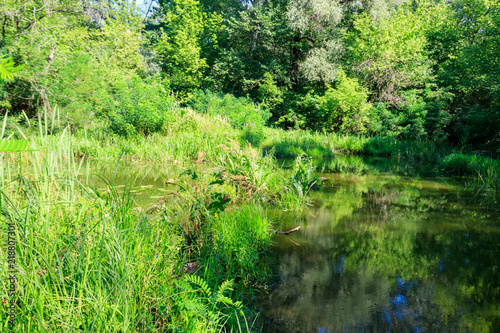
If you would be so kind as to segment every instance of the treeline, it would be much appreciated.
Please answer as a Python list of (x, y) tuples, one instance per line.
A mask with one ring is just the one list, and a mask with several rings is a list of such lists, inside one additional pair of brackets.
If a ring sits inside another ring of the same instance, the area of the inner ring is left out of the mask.
[(103, 124), (122, 136), (159, 131), (169, 118), (176, 116), (176, 102), (192, 106), (223, 105), (236, 117), (235, 108), (252, 109), (247, 113), (276, 126), (353, 134), (449, 142), (463, 147), (486, 149), (497, 155), (500, 141), (500, 2), (496, 0), (407, 1), (399, 0), (338, 1), (318, 0), (200, 0), (156, 1), (140, 6), (121, 1), (42, 0), (23, 2), (8, 0), (0, 4), (0, 54), (9, 55), (15, 63), (26, 65), (12, 80), (0, 83), (0, 111), (16, 116), (19, 123), (28, 122), (42, 111), (50, 112), (58, 104), (67, 123), (76, 126)]

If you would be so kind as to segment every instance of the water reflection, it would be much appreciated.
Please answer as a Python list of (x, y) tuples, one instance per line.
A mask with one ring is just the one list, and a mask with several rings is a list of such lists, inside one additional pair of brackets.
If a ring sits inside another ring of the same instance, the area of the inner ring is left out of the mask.
[(115, 188), (120, 194), (125, 190), (133, 195), (135, 203), (144, 208), (156, 202), (168, 192), (177, 189), (173, 186), (165, 186), (166, 179), (177, 177), (184, 169), (174, 165), (161, 165), (139, 166), (130, 161), (120, 161), (117, 166), (116, 160), (95, 160), (86, 162), (84, 173), (83, 171), (81, 177), (82, 182), (100, 191), (107, 191), (107, 183), (112, 184), (114, 179)]
[(288, 236), (277, 235), (275, 251), (277, 279), (275, 288), (262, 304), (264, 332), (419, 332), (500, 331), (500, 215), (498, 207), (476, 198), (457, 183), (450, 180), (420, 179), (379, 173), (362, 175), (323, 175), (329, 179), (324, 190), (314, 194), (313, 205), (304, 216), (298, 218), (276, 213), (274, 219), (283, 221), (283, 230), (301, 225), (301, 230)]

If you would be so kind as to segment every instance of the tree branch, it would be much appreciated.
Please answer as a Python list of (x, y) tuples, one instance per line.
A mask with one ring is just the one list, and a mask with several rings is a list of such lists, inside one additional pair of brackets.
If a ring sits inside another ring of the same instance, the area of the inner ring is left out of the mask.
[(277, 234), (281, 234), (288, 235), (293, 232), (298, 231), (300, 228), (300, 226), (299, 226), (295, 228), (285, 232), (280, 232), (276, 231), (275, 233)]

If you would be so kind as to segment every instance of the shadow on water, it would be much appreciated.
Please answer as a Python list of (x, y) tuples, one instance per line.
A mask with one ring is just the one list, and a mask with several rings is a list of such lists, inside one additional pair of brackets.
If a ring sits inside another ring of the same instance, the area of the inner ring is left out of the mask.
[(282, 229), (287, 230), (300, 225), (301, 230), (288, 236), (276, 235), (273, 256), (276, 263), (276, 279), (271, 292), (260, 303), (264, 332), (478, 332), (500, 332), (500, 207), (493, 201), (475, 197), (473, 193), (465, 191), (461, 183), (448, 179), (399, 176), (383, 172), (379, 170), (374, 175), (369, 171), (362, 175), (323, 174), (327, 179), (325, 188), (313, 194), (313, 205), (299, 218), (280, 212), (270, 212)]

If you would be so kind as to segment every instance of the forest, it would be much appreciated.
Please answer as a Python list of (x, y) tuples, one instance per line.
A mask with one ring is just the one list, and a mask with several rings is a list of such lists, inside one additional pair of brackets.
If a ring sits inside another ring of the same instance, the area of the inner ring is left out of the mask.
[[(259, 303), (276, 290), (279, 271), (298, 277), (302, 287), (315, 278), (318, 285), (331, 288), (331, 274), (347, 271), (357, 284), (379, 286), (376, 293), (369, 288), (355, 290), (377, 302), (401, 289), (399, 300), (414, 292), (425, 301), (409, 304), (410, 319), (393, 319), (403, 325), (420, 325), (421, 317), (432, 318), (428, 327), (475, 332), (494, 331), (500, 327), (498, 304), (498, 241), (498, 199), (500, 189), (500, 0), (151, 0), (136, 2), (121, 0), (2, 0), (0, 7), (0, 210), (1, 233), (0, 332), (264, 332), (270, 320)], [(312, 245), (318, 250), (317, 276), (303, 274), (301, 261), (312, 262), (306, 251), (290, 256), (276, 246), (276, 237), (294, 231), (286, 246)], [(334, 316), (338, 322), (315, 326), (315, 331), (347, 331), (355, 317), (363, 331), (390, 312), (378, 309), (376, 320), (366, 324), (366, 315), (355, 312)], [(308, 311), (300, 312), (301, 304), (289, 303), (290, 327), (310, 327), (307, 321), (295, 324), (296, 312), (328, 321), (316, 310), (317, 290), (305, 289)], [(339, 298), (339, 310), (352, 301), (346, 297), (354, 287), (341, 278), (346, 294)], [(297, 289), (286, 281), (284, 294), (293, 300)], [(421, 232), (434, 219), (447, 223), (442, 232), (434, 225)], [(280, 253), (287, 261), (281, 268), (271, 253)], [(454, 272), (440, 267), (468, 263)]]
[[(138, 6), (134, 3), (107, 1), (4, 1), (1, 6), (2, 33), (0, 42), (3, 70), (7, 73), (20, 65), (25, 67), (15, 73), (15, 80), (5, 80), (0, 87), (0, 113), (10, 113), (12, 122), (21, 125), (58, 106), (63, 124), (78, 128), (88, 125), (107, 127), (114, 133), (125, 136), (158, 132), (168, 122), (172, 103), (189, 106), (200, 112), (220, 112), (234, 118), (230, 110), (246, 104), (249, 124), (354, 135), (430, 141), (498, 157), (500, 125), (499, 54), (499, 4), (495, 1), (247, 1), (180, 0), (145, 3)], [(245, 126), (245, 120), (230, 119), (239, 126)]]

